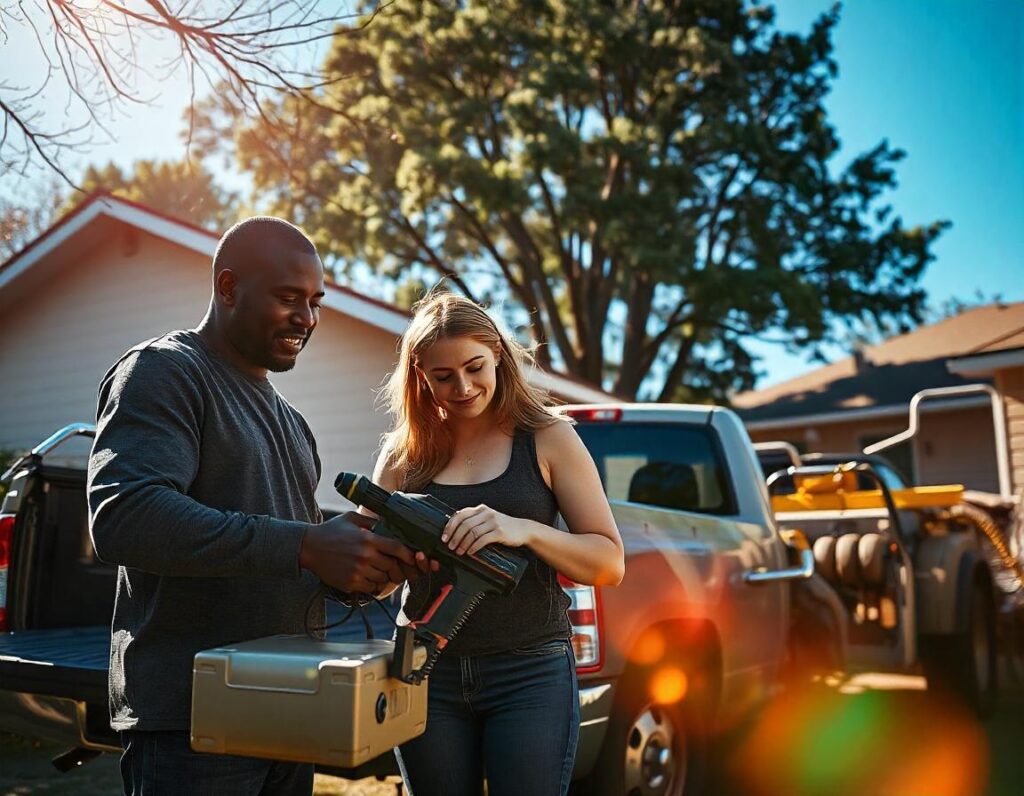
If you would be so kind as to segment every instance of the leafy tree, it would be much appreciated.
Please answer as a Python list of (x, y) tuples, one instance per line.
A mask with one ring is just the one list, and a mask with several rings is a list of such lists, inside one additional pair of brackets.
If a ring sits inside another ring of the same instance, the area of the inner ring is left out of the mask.
[[(0, 474), (2, 474), (13, 464), (20, 454), (13, 450), (4, 448), (0, 448)], [(8, 483), (0, 481), (0, 500), (6, 495), (8, 487)]]
[(272, 208), (302, 222), (343, 265), (365, 261), (387, 276), (442, 277), (472, 297), (509, 299), (521, 312), (524, 333), (540, 344), (539, 358), (590, 382), (632, 397), (640, 392), (662, 400), (716, 397), (753, 385), (756, 365), (746, 346), (752, 337), (776, 338), (793, 347), (829, 340), (846, 321), (872, 319), (905, 327), (920, 318), (924, 296), (918, 282), (944, 221), (908, 229), (880, 197), (896, 184), (895, 165), (904, 154), (885, 142), (837, 167), (840, 142), (822, 105), (836, 73), (831, 40), (839, 9), (824, 14), (805, 35), (778, 31), (771, 7), (737, 0), (594, 2), (587, 0), (437, 1), (387, 6), (360, 36), (335, 39), (325, 67), (336, 80), (314, 96), (287, 98), (252, 121), (226, 97), (204, 110), (205, 146), (214, 147), (232, 132), (239, 163)]
[[(88, 166), (80, 181), (82, 188), (86, 191), (104, 190), (132, 201), (136, 201), (180, 219), (216, 230), (226, 227), (235, 216), (236, 195), (220, 188), (211, 173), (197, 161), (167, 161), (139, 160), (134, 163), (132, 171), (128, 174), (113, 162), (100, 166)], [(69, 206), (80, 200), (78, 195), (72, 195), (68, 201)]]
[(0, 198), (0, 262), (4, 261), (18, 252), (44, 231), (54, 220), (63, 201), (62, 186), (56, 178), (52, 179), (22, 191), (17, 200)]
[[(146, 205), (180, 219), (215, 230), (223, 229), (231, 223), (236, 215), (237, 195), (220, 188), (211, 173), (198, 161), (165, 161), (139, 160), (127, 172), (113, 162), (100, 166), (89, 166), (78, 182), (86, 192), (103, 190)], [(50, 180), (29, 189), (18, 201), (0, 198), (0, 261), (13, 256), (56, 221), (62, 214), (71, 210), (86, 195), (70, 189), (54, 175)]]

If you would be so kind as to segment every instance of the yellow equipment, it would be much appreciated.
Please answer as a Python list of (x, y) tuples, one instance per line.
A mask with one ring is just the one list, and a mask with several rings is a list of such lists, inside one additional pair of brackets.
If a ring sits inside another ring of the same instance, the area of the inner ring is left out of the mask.
[[(775, 513), (807, 511), (836, 511), (860, 509), (887, 509), (882, 490), (857, 490), (856, 485), (856, 474), (848, 470), (825, 475), (794, 475), (797, 491), (787, 495), (776, 495), (772, 497), (772, 506)], [(961, 502), (966, 488), (962, 485), (938, 485), (892, 490), (891, 493), (896, 510), (912, 510), (926, 508), (948, 508)]]
[[(828, 473), (793, 473), (796, 491), (791, 494), (771, 496), (772, 507), (776, 516), (799, 512), (889, 509), (881, 489), (871, 490), (858, 490), (857, 472), (852, 465), (843, 465)], [(896, 511), (931, 509), (940, 511), (934, 519), (963, 521), (972, 526), (991, 543), (1004, 567), (1013, 572), (1020, 584), (1024, 587), (1024, 568), (1009, 549), (998, 528), (985, 511), (963, 502), (965, 487), (961, 484), (923, 486), (890, 491)]]

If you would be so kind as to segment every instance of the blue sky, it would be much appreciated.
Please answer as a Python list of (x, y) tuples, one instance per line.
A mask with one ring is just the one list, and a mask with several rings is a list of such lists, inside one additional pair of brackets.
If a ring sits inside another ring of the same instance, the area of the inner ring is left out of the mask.
[[(837, 168), (849, 157), (868, 149), (884, 138), (908, 153), (898, 168), (899, 188), (888, 197), (907, 225), (948, 218), (954, 224), (935, 245), (936, 258), (922, 281), (936, 306), (951, 298), (972, 299), (977, 292), (1011, 301), (1024, 300), (1024, 32), (1023, 0), (848, 0), (833, 38), (839, 74), (826, 107), (844, 145)], [(188, 99), (188, 88), (181, 72), (146, 82), (141, 88), (154, 98), (151, 105), (120, 114), (108, 124), (115, 140), (103, 141), (103, 133), (80, 163), (114, 161), (126, 165), (138, 158), (177, 158), (183, 154), (179, 139), (181, 112)], [(41, 74), (38, 57), (28, 37), (12, 36), (0, 49), (0, 82), (24, 83), (23, 75)], [(815, 367), (804, 357), (787, 354), (774, 346), (758, 345), (768, 375), (758, 386), (775, 383)], [(776, 4), (780, 28), (806, 31), (815, 17), (832, 5), (830, 0), (783, 0)], [(155, 41), (143, 49), (155, 75), (163, 74), (159, 61), (169, 50)], [(48, 95), (45, 113), (51, 118), (65, 113), (61, 98)], [(8, 179), (0, 180), (0, 192), (9, 195), (17, 186)]]
[[(1024, 300), (1024, 3), (1019, 0), (852, 0), (844, 5), (833, 40), (839, 73), (826, 107), (843, 144), (842, 159), (868, 149), (884, 138), (908, 153), (898, 168), (899, 188), (889, 195), (895, 209), (908, 225), (946, 218), (953, 223), (934, 248), (936, 257), (922, 281), (935, 305), (952, 298), (971, 299), (977, 291), (1009, 301)], [(777, 5), (779, 27), (807, 31), (811, 21), (832, 4), (821, 0), (784, 0)], [(765, 365), (770, 374), (759, 387), (808, 371), (806, 360), (757, 347), (767, 355)]]

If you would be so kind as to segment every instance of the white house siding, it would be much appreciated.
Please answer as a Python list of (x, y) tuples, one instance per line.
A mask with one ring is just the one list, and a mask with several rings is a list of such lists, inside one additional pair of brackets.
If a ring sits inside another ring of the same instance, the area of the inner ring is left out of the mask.
[(128, 247), (122, 230), (114, 226), (107, 242), (71, 262), (42, 261), (20, 279), (30, 285), (13, 283), (0, 299), (0, 334), (6, 342), (0, 349), (0, 448), (20, 450), (31, 446), (69, 422), (94, 422), (98, 381), (119, 355), (133, 344), (175, 328), (194, 325), (203, 316), (209, 296), (209, 267), (200, 256), (147, 235), (132, 235)]
[(375, 409), (377, 390), (397, 359), (397, 337), (338, 313), (325, 311), (313, 337), (291, 372), (270, 375), (272, 380), (285, 397), (303, 413), (313, 430), (323, 465), (323, 474), (317, 496), (321, 506), (337, 509), (351, 506), (339, 497), (332, 487), (335, 477), (342, 470), (370, 474), (382, 433), (386, 430), (388, 419), (383, 409)]
[(961, 483), (972, 489), (993, 492), (999, 492), (992, 410), (988, 406), (942, 412), (928, 412), (922, 414), (920, 431), (914, 441), (915, 448), (914, 455), (919, 484)]
[(996, 387), (1003, 396), (1005, 407), (1012, 491), (1017, 495), (1024, 487), (1024, 367), (1014, 367), (996, 371)]

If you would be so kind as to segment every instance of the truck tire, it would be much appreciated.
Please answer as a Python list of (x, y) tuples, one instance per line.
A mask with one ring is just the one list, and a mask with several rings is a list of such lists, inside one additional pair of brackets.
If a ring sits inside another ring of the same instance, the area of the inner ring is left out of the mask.
[(590, 777), (572, 792), (592, 796), (679, 796), (702, 793), (708, 752), (705, 724), (691, 696), (670, 704), (657, 704), (649, 695), (650, 670), (637, 668), (627, 672), (619, 683), (618, 694), (598, 762)]
[(985, 579), (974, 577), (966, 595), (968, 602), (965, 606), (966, 628), (957, 634), (925, 636), (920, 639), (920, 656), (929, 689), (952, 696), (967, 705), (981, 718), (988, 718), (993, 711), (997, 690), (997, 667), (995, 613), (993, 595)]

